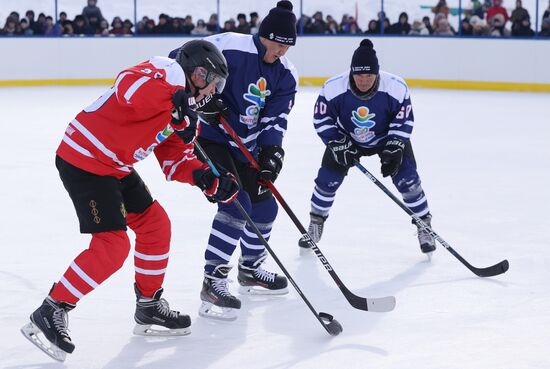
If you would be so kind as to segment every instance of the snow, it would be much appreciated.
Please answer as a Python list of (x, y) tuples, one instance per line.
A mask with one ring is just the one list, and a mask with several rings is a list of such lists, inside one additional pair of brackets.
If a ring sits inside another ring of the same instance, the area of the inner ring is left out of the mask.
[[(292, 288), (288, 295), (276, 297), (242, 297), (243, 305), (236, 322), (216, 322), (197, 317), (204, 251), (215, 209), (195, 187), (165, 181), (154, 157), (136, 166), (143, 179), (171, 217), (173, 229), (172, 251), (165, 283), (165, 295), (172, 307), (192, 315), (192, 335), (178, 338), (148, 338), (133, 336), (133, 268), (131, 256), (119, 272), (81, 301), (70, 315), (71, 335), (77, 347), (64, 364), (57, 364), (33, 346), (18, 332), (75, 256), (88, 246), (89, 236), (79, 234), (76, 216), (54, 166), (54, 153), (69, 120), (104, 91), (105, 87), (0, 88), (0, 133), (5, 151), (0, 160), (0, 207), (0, 283), (2, 295), (0, 302), (0, 369), (75, 368), (237, 368), (248, 369), (311, 368), (482, 369), (489, 368), (541, 369), (550, 367), (548, 354), (550, 318), (549, 218), (550, 192), (544, 189), (549, 178), (550, 147), (547, 142), (550, 129), (541, 107), (548, 106), (548, 94), (489, 92), (464, 92), (416, 89), (412, 91), (416, 122), (413, 140), (421, 177), (434, 215), (433, 225), (437, 232), (474, 266), (484, 267), (508, 258), (511, 269), (504, 275), (487, 279), (477, 278), (441, 246), (430, 263), (420, 252), (409, 218), (358, 170), (352, 170), (338, 193), (320, 248), (345, 284), (360, 296), (396, 296), (397, 308), (390, 313), (371, 313), (352, 309), (315, 256), (299, 257), (297, 243), (299, 233), (281, 208), (269, 243), (315, 308), (334, 315), (345, 328), (339, 337), (328, 336)], [(312, 128), (311, 115), (318, 88), (300, 88), (285, 140), (286, 164), (276, 185), (304, 225), (308, 225), (309, 197), (324, 147)], [(378, 177), (377, 158), (362, 161)], [(267, 266), (277, 270), (272, 258)], [(390, 181), (383, 181), (394, 192)]]

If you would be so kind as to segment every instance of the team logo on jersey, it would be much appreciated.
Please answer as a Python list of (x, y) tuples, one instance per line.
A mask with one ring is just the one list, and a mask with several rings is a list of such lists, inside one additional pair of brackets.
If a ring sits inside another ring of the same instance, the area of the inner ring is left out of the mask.
[(354, 129), (354, 132), (350, 132), (351, 136), (358, 142), (363, 143), (368, 141), (374, 137), (375, 133), (369, 130), (376, 125), (376, 122), (372, 120), (376, 115), (375, 113), (370, 113), (369, 109), (365, 106), (361, 106), (352, 112), (351, 121), (358, 127)]
[(255, 84), (251, 82), (248, 87), (248, 93), (243, 94), (243, 98), (247, 101), (252, 103), (253, 105), (247, 107), (246, 111), (246, 115), (240, 115), (240, 122), (249, 125), (256, 125), (261, 109), (264, 108), (265, 104), (266, 97), (270, 95), (271, 91), (267, 89), (267, 83), (266, 78), (260, 77)]
[(152, 153), (155, 147), (162, 142), (168, 138), (175, 130), (168, 124), (166, 128), (156, 134), (155, 141), (157, 142), (152, 143), (147, 149), (139, 148), (135, 151), (133, 156), (137, 161), (143, 160), (151, 153)]

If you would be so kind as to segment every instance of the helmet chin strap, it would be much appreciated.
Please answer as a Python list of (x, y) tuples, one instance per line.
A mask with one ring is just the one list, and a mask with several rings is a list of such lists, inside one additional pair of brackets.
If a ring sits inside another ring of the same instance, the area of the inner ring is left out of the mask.
[(358, 98), (365, 101), (369, 100), (378, 92), (380, 79), (379, 73), (376, 77), (375, 81), (373, 85), (369, 90), (365, 92), (361, 92), (357, 87), (353, 78), (352, 74), (350, 73), (349, 79), (350, 81), (350, 85), (352, 93)]

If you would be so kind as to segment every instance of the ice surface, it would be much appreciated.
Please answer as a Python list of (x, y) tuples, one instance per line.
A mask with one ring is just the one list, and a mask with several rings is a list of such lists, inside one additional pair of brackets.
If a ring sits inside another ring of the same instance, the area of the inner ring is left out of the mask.
[[(335, 339), (327, 335), (295, 292), (278, 298), (244, 297), (239, 319), (232, 323), (208, 321), (197, 316), (204, 251), (215, 206), (207, 202), (198, 190), (182, 184), (165, 182), (156, 160), (152, 157), (137, 165), (138, 171), (172, 218), (173, 238), (171, 257), (165, 284), (165, 295), (173, 308), (192, 314), (192, 335), (178, 338), (147, 338), (132, 336), (134, 302), (132, 257), (119, 272), (84, 299), (70, 315), (70, 330), (77, 349), (63, 365), (56, 364), (27, 341), (18, 331), (76, 255), (86, 248), (90, 238), (79, 234), (75, 213), (54, 168), (54, 153), (67, 124), (77, 112), (101, 94), (106, 87), (0, 88), (0, 132), (4, 153), (0, 159), (0, 294), (0, 368), (117, 368), (233, 368), (252, 369), (307, 368), (484, 369), (488, 368), (541, 369), (550, 367), (548, 348), (550, 341), (550, 234), (548, 178), (550, 157), (548, 108), (549, 94), (412, 90), (416, 123), (413, 139), (419, 169), (434, 217), (433, 228), (475, 266), (489, 266), (507, 257), (511, 269), (502, 276), (484, 280), (475, 276), (440, 246), (429, 264), (420, 252), (408, 217), (357, 170), (352, 170), (339, 192), (320, 247), (341, 278), (354, 293), (365, 296), (396, 295), (398, 307), (391, 313), (369, 313), (351, 309), (315, 256), (299, 257), (297, 243), (299, 233), (281, 208), (270, 243), (316, 309), (335, 315), (345, 330)], [(309, 199), (323, 148), (312, 127), (311, 118), (317, 88), (303, 89), (298, 94), (285, 141), (286, 164), (276, 185), (306, 227), (308, 222)], [(362, 161), (374, 174), (379, 174), (377, 158)], [(277, 269), (271, 259), (268, 266)]]

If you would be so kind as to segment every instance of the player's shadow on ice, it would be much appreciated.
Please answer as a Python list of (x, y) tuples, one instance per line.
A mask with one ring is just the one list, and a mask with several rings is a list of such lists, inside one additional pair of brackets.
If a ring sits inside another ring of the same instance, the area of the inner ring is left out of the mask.
[(191, 335), (181, 337), (148, 337), (132, 336), (119, 353), (102, 368), (104, 369), (151, 368), (179, 368), (194, 369), (207, 368), (221, 360), (232, 351), (236, 349), (246, 341), (247, 320), (251, 312), (246, 309), (241, 309), (238, 319), (232, 322), (217, 321), (196, 316), (192, 316)]
[[(298, 363), (314, 358), (323, 353), (340, 350), (359, 350), (377, 355), (385, 356), (389, 354), (384, 349), (370, 345), (356, 344), (338, 344), (338, 337), (330, 337), (289, 282), (289, 294), (285, 300), (280, 302), (274, 301), (270, 302), (264, 314), (264, 326), (267, 331), (276, 334), (289, 336), (290, 341), (288, 349), (293, 358), (280, 362), (276, 362), (267, 368), (271, 369), (293, 367)], [(356, 325), (356, 321), (345, 320), (353, 308), (348, 303), (315, 255), (311, 254), (299, 257), (298, 264), (294, 270), (289, 270), (293, 278), (306, 297), (318, 312), (322, 311), (333, 315), (343, 326), (342, 336), (349, 335), (351, 326)], [(362, 319), (365, 323), (360, 324), (360, 334), (364, 335), (373, 328), (381, 317), (380, 315), (369, 315)], [(357, 314), (372, 314), (359, 310)]]

